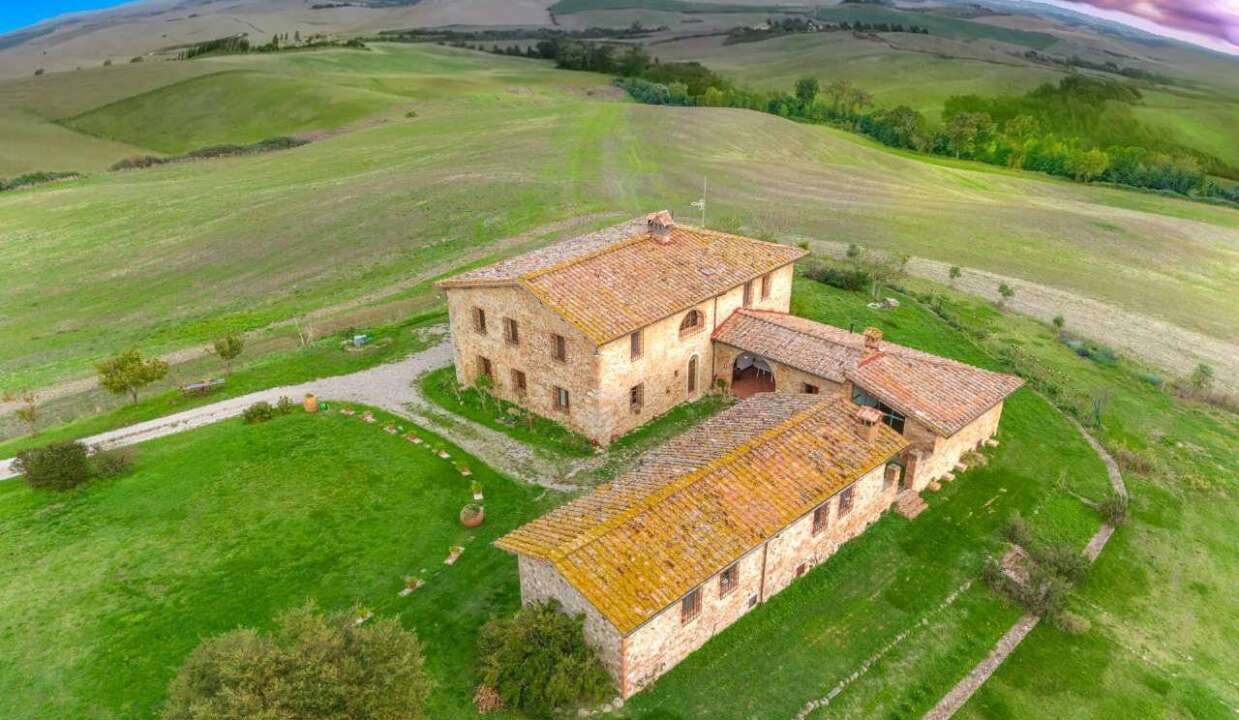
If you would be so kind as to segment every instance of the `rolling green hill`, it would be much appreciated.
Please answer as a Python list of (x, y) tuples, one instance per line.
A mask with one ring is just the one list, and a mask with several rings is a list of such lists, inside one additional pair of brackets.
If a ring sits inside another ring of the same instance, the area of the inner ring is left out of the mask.
[[(258, 71), (273, 87), (293, 88), (311, 67), (317, 78), (306, 113), (329, 118), (328, 87), (349, 102), (365, 91), (417, 112), (415, 119), (399, 115), (301, 148), (249, 158), (190, 163), (103, 175), (0, 196), (0, 261), (11, 273), (0, 294), (7, 341), (0, 349), (0, 374), (6, 386), (36, 386), (88, 373), (90, 361), (131, 344), (162, 352), (205, 340), (227, 328), (257, 328), (388, 286), (449, 271), (461, 262), (504, 250), (500, 239), (583, 214), (610, 213), (598, 223), (664, 206), (683, 214), (709, 176), (712, 223), (757, 234), (855, 242), (1022, 277), (1080, 293), (1231, 341), (1235, 341), (1237, 211), (1127, 191), (1082, 186), (964, 163), (928, 162), (887, 151), (849, 134), (743, 110), (651, 107), (624, 102), (603, 76), (557, 71), (543, 63), (433, 46), (391, 45), (370, 52), (338, 51), (200, 61), (215, 72), (193, 83), (242, 82), (252, 89)], [(109, 100), (104, 111), (126, 139), (194, 146), (245, 139), (220, 130), (252, 116), (249, 104), (223, 102), (211, 123), (170, 123), (141, 100)], [(287, 131), (272, 120), (261, 133)]]

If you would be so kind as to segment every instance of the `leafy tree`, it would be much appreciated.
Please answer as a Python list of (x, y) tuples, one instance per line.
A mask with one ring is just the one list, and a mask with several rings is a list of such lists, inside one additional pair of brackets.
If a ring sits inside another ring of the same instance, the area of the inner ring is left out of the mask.
[(430, 685), (425, 673), (421, 644), (415, 634), (391, 618), (358, 625), (352, 613), (323, 616), (311, 605), (282, 614), (272, 635), (241, 628), (204, 641), (190, 654), (171, 683), (162, 720), (237, 720), (241, 718), (316, 720), (424, 720)]
[(230, 375), (233, 361), (242, 354), (245, 345), (243, 335), (234, 332), (229, 333), (213, 341), (213, 353), (220, 358), (224, 365), (226, 374)]
[(601, 702), (615, 692), (611, 679), (583, 634), (583, 616), (572, 617), (562, 613), (558, 601), (526, 605), (512, 618), (491, 620), (481, 631), (479, 643), (481, 686), (479, 696), (483, 690), (493, 690), (507, 707), (539, 717), (550, 717), (557, 712), (579, 705)]
[(135, 404), (138, 400), (138, 390), (165, 377), (169, 370), (168, 364), (157, 358), (144, 359), (137, 350), (129, 350), (96, 365), (100, 384), (103, 388), (116, 395), (128, 394)]
[(627, 77), (641, 76), (649, 66), (650, 58), (647, 52), (640, 46), (633, 45), (623, 52), (617, 62), (616, 68), (620, 75)]
[(1007, 300), (1008, 300), (1015, 295), (1015, 290), (1006, 283), (1004, 281), (998, 285), (998, 292), (1000, 296), (999, 306), (1004, 307)]
[(1109, 165), (1109, 156), (1101, 150), (1095, 148), (1087, 151), (1076, 150), (1069, 154), (1066, 164), (1065, 169), (1069, 175), (1078, 181), (1088, 182), (1101, 176)]
[(796, 82), (795, 89), (795, 94), (804, 109), (811, 106), (819, 93), (819, 83), (817, 79), (812, 77), (803, 77)]
[(880, 251), (871, 251), (865, 253), (860, 261), (860, 265), (872, 281), (872, 295), (875, 300), (879, 299), (882, 288), (906, 274), (906, 266), (910, 258), (907, 254), (897, 255)]
[(948, 273), (951, 284), (953, 286), (955, 281), (962, 277), (962, 269), (958, 266), (951, 266)]
[(977, 144), (986, 141), (993, 128), (993, 123), (988, 114), (983, 112), (963, 112), (956, 114), (949, 119), (946, 129), (946, 134), (956, 158), (961, 158), (961, 154), (971, 156), (975, 153)]
[(1054, 317), (1052, 321), (1053, 325), (1057, 331), (1061, 332), (1065, 326), (1065, 319), (1063, 315), (1059, 314)]

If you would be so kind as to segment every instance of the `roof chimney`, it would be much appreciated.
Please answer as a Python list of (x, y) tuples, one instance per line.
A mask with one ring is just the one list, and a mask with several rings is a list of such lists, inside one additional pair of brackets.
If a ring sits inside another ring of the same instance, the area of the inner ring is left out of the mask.
[(872, 442), (876, 439), (878, 431), (878, 424), (882, 421), (883, 415), (878, 409), (868, 406), (861, 406), (856, 413), (856, 419), (861, 430), (861, 435), (864, 440), (868, 442)]
[(666, 210), (648, 214), (646, 219), (648, 232), (652, 235), (657, 242), (664, 245), (669, 244), (671, 240), (671, 232), (676, 226), (674, 221), (670, 212)]
[(880, 343), (882, 339), (883, 335), (882, 331), (874, 327), (868, 327), (863, 331), (864, 345), (864, 350), (861, 359), (862, 364), (880, 354), (881, 350)]

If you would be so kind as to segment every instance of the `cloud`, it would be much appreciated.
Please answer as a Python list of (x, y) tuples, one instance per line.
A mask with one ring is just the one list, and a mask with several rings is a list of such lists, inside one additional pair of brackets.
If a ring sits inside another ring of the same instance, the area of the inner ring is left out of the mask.
[(1126, 15), (1129, 24), (1170, 36), (1195, 42), (1232, 53), (1239, 53), (1239, 0), (1057, 0), (1054, 4), (1083, 11), (1094, 10), (1093, 14), (1122, 21)]

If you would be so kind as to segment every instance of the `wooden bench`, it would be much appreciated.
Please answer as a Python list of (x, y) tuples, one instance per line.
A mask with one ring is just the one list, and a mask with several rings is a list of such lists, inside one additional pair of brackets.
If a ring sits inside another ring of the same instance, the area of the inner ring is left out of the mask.
[(207, 394), (226, 383), (226, 379), (210, 379), (182, 386), (180, 388), (183, 395), (203, 395)]

